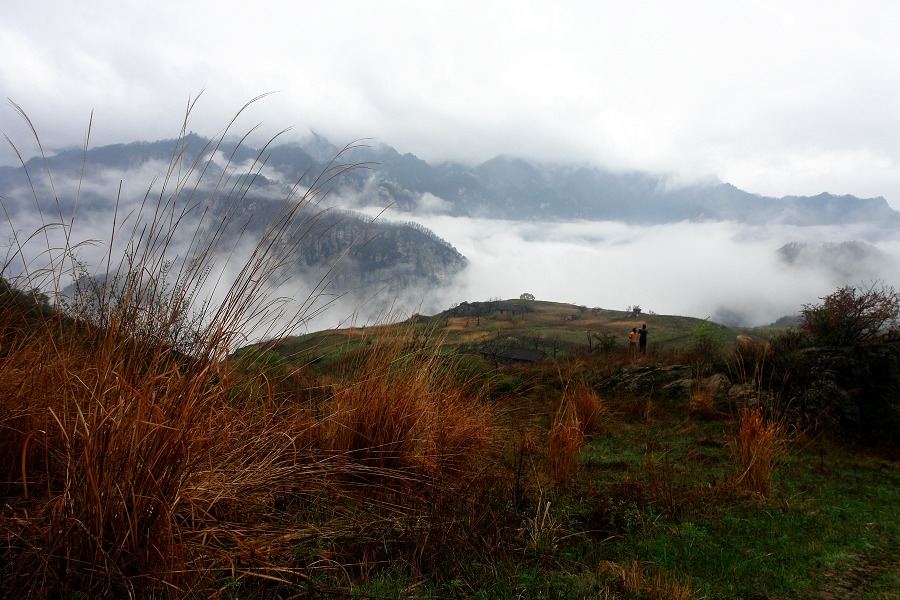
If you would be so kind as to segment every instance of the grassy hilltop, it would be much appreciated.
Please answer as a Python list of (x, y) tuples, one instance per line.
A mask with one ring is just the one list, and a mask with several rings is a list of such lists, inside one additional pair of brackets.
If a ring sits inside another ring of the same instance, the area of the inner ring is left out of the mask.
[[(760, 411), (758, 400), (778, 391), (763, 379), (766, 361), (778, 362), (769, 341), (792, 330), (736, 330), (692, 318), (595, 309), (545, 301), (504, 300), (461, 305), (432, 317), (417, 315), (401, 323), (318, 333), (278, 341), (237, 355), (268, 370), (273, 381), (301, 373), (300, 381), (352, 392), (364, 417), (353, 425), (362, 446), (396, 448), (397, 424), (437, 396), (451, 395), (454, 404), (441, 418), (470, 412), (474, 406), (491, 408), (491, 442), (454, 487), (451, 514), (443, 503), (427, 510), (442, 525), (415, 543), (416, 558), (404, 553), (405, 543), (386, 531), (372, 532), (383, 549), (372, 574), (355, 582), (357, 593), (377, 597), (607, 597), (611, 598), (888, 597), (898, 582), (898, 522), (893, 516), (900, 501), (895, 455), (855, 447), (793, 421), (777, 410)], [(478, 351), (496, 343), (542, 349), (548, 357), (539, 363), (504, 363)], [(628, 351), (626, 331), (646, 323), (653, 333), (646, 357)], [(703, 383), (723, 374), (750, 394), (723, 400)], [(468, 447), (451, 418), (444, 433), (440, 421), (429, 420), (427, 437), (454, 436), (454, 453)], [(662, 374), (682, 378), (681, 386), (608, 385), (610, 381), (649, 380)], [(588, 334), (613, 336), (609, 348), (588, 341)], [(414, 464), (431, 463), (427, 457), (409, 458)], [(328, 400), (307, 400), (319, 410)]]
[(695, 318), (669, 315), (641, 314), (538, 300), (510, 299), (465, 303), (432, 316), (415, 315), (402, 324), (359, 327), (325, 331), (279, 341), (273, 346), (281, 355), (307, 357), (321, 351), (321, 358), (335, 355), (365, 343), (376, 336), (407, 335), (410, 323), (420, 335), (439, 340), (443, 352), (476, 352), (486, 345), (498, 344), (539, 350), (551, 357), (570, 357), (596, 352), (625, 352), (628, 348), (628, 331), (646, 324), (651, 333), (648, 337), (648, 352), (652, 355), (669, 354), (688, 349), (699, 335), (711, 336), (720, 347), (732, 346), (738, 336), (768, 337), (778, 332), (778, 328), (731, 328)]

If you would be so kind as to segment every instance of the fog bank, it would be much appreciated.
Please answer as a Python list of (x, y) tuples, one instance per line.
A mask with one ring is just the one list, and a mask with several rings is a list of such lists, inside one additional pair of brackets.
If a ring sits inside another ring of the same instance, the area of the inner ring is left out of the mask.
[(480, 301), (492, 298), (516, 298), (525, 291), (542, 300), (621, 310), (637, 303), (645, 312), (706, 318), (731, 325), (753, 326), (769, 324), (781, 316), (796, 314), (803, 304), (816, 302), (842, 285), (867, 285), (877, 279), (895, 287), (899, 279), (900, 242), (886, 239), (873, 244), (891, 260), (845, 265), (812, 264), (788, 265), (776, 251), (787, 242), (828, 243), (876, 238), (866, 227), (752, 227), (730, 222), (691, 222), (654, 226), (634, 226), (613, 222), (586, 222), (534, 223), (393, 212), (387, 217), (418, 221), (455, 246), (471, 263), (451, 286), (409, 300), (440, 311), (462, 301)]

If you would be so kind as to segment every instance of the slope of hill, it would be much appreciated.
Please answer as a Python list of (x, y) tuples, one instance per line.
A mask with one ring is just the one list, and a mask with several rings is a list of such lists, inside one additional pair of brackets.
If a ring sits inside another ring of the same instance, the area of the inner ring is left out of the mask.
[(750, 330), (728, 327), (697, 318), (673, 315), (641, 314), (554, 302), (510, 299), (463, 303), (431, 316), (414, 315), (408, 322), (321, 332), (276, 341), (272, 346), (279, 354), (302, 362), (331, 360), (354, 348), (367, 343), (375, 336), (408, 336), (408, 323), (414, 323), (425, 339), (438, 340), (444, 352), (480, 353), (485, 347), (526, 349), (539, 352), (548, 357), (566, 357), (593, 352), (626, 352), (628, 348), (628, 334), (631, 329), (646, 324), (650, 332), (648, 336), (648, 352), (652, 354), (677, 351), (688, 346), (700, 331), (725, 347), (732, 346), (739, 335), (769, 333), (765, 328)]

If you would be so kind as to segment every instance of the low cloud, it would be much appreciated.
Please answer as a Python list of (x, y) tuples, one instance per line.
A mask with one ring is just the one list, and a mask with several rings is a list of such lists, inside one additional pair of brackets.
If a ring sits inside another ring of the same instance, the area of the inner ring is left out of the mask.
[[(542, 223), (450, 216), (444, 213), (448, 203), (436, 196), (424, 193), (414, 214), (381, 207), (361, 210), (380, 219), (416, 221), (450, 243), (469, 259), (468, 267), (444, 287), (365, 296), (360, 291), (310, 287), (321, 275), (296, 276), (272, 295), (296, 301), (275, 319), (287, 324), (298, 307), (310, 318), (295, 334), (349, 324), (366, 324), (403, 318), (413, 313), (433, 314), (460, 302), (515, 297), (528, 291), (538, 299), (619, 310), (638, 303), (645, 311), (705, 318), (731, 325), (763, 325), (793, 313), (844, 285), (864, 285), (876, 279), (897, 287), (900, 281), (900, 236), (864, 226), (844, 227), (749, 226), (730, 222), (690, 222), (652, 226), (636, 226), (615, 222), (577, 221)], [(155, 163), (135, 172), (106, 171), (92, 174), (91, 182), (60, 176), (54, 182), (60, 198), (73, 199), (80, 188), (82, 199), (72, 240), (98, 239), (98, 243), (80, 248), (77, 257), (101, 272), (104, 256), (121, 257), (128, 232), (135, 226), (145, 194), (152, 199), (162, 194), (163, 179), (157, 178), (156, 185), (127, 183), (150, 181), (164, 171), (165, 164)], [(50, 257), (40, 249), (64, 247), (60, 226), (43, 229), (29, 190), (8, 190), (4, 203), (14, 222), (0, 225), (8, 256), (15, 255), (14, 230), (21, 239), (41, 229), (48, 237), (33, 238), (21, 255), (33, 267)], [(236, 245), (209, 275), (202, 289), (214, 301), (219, 299), (251, 251), (249, 240), (226, 240), (222, 243)], [(192, 214), (183, 225), (185, 234), (172, 238), (166, 256), (184, 258), (194, 241), (191, 225), (200, 214)], [(360, 209), (360, 200), (373, 197), (369, 188), (352, 197), (328, 197), (327, 204)], [(867, 246), (830, 246), (844, 251), (864, 248), (865, 252), (834, 252), (825, 260), (817, 260), (819, 247), (866, 239)], [(124, 179), (116, 222), (121, 231), (111, 253), (108, 247), (116, 195)], [(785, 261), (778, 251), (789, 243), (804, 244), (803, 260)], [(280, 189), (273, 184), (270, 190), (254, 187), (263, 201)], [(55, 205), (46, 206), (44, 216), (54, 215)], [(200, 188), (208, 191), (210, 183), (203, 181)], [(192, 187), (196, 182), (192, 179), (181, 184)]]
[(442, 214), (449, 213), (452, 208), (452, 204), (433, 194), (426, 192), (421, 195), (417, 205), (417, 212), (421, 214)]
[[(870, 283), (874, 269), (838, 269), (822, 264), (789, 265), (779, 258), (778, 249), (788, 242), (815, 243), (859, 239), (866, 231), (829, 227), (751, 227), (730, 222), (702, 223), (689, 222), (648, 227), (611, 222), (587, 222), (535, 223), (429, 215), (389, 214), (393, 218), (417, 220), (454, 245), (469, 259), (469, 267), (447, 288), (431, 291), (424, 299), (424, 305), (446, 308), (457, 302), (516, 297), (527, 291), (538, 299), (620, 310), (634, 304), (656, 313), (708, 318), (731, 325), (751, 326), (768, 324), (782, 316), (796, 314), (803, 304), (814, 302), (839, 286)], [(900, 280), (897, 259), (900, 253), (896, 239), (879, 243), (880, 251), (895, 259), (889, 263), (879, 261), (878, 278), (895, 287)]]

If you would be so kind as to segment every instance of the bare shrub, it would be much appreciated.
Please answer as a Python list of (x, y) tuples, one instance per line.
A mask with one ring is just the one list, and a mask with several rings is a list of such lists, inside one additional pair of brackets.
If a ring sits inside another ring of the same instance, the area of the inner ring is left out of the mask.
[(900, 315), (900, 293), (892, 287), (876, 284), (866, 287), (845, 286), (822, 298), (822, 304), (805, 304), (801, 310), (800, 330), (811, 337), (814, 343), (829, 346), (848, 346), (872, 340), (890, 329), (896, 329)]

